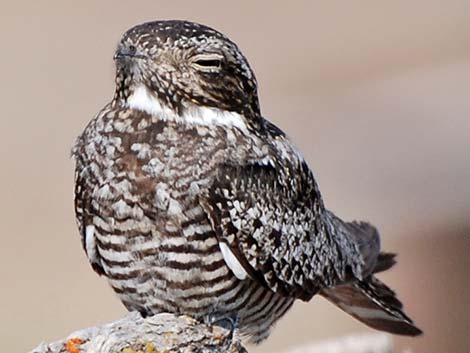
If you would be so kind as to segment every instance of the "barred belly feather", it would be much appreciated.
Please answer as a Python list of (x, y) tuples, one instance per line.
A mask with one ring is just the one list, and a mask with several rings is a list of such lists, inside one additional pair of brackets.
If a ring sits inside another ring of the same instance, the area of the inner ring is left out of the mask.
[(147, 314), (162, 312), (185, 313), (202, 319), (208, 315), (239, 316), (241, 333), (257, 341), (266, 337), (273, 323), (287, 311), (294, 299), (281, 296), (249, 279), (241, 282), (230, 270), (221, 254), (218, 240), (206, 213), (199, 203), (199, 196), (209, 184), (217, 164), (229, 161), (228, 153), (245, 137), (233, 130), (229, 139), (219, 134), (227, 134), (226, 130), (196, 126), (188, 127), (174, 123), (157, 121), (144, 113), (134, 111), (134, 123), (127, 126), (124, 134), (119, 117), (127, 117), (128, 111), (105, 110), (85, 131), (74, 149), (89, 167), (77, 170), (77, 182), (80, 186), (81, 199), (89, 199), (92, 206), (77, 216), (83, 227), (93, 227), (92, 241), (87, 240), (87, 252), (93, 262), (97, 263), (126, 307)]

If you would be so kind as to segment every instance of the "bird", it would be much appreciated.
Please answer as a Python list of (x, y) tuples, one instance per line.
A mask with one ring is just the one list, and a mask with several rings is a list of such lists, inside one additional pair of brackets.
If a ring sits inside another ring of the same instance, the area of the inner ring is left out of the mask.
[(217, 322), (229, 319), (243, 338), (258, 343), (266, 339), (274, 325), (291, 307), (296, 300), (309, 301), (317, 294), (370, 327), (400, 335), (416, 336), (423, 333), (405, 313), (393, 290), (377, 278), (375, 274), (390, 269), (395, 263), (395, 254), (381, 251), (379, 232), (367, 222), (344, 221), (326, 208), (311, 168), (286, 134), (262, 115), (259, 102), (257, 80), (247, 60), (235, 43), (222, 33), (205, 25), (183, 20), (159, 20), (136, 25), (125, 32), (118, 44), (114, 57), (116, 71), (114, 96), (89, 123), (73, 145), (72, 154), (75, 161), (75, 213), (82, 244), (92, 268), (106, 278), (126, 308), (146, 316), (164, 312), (188, 315), (203, 321)]

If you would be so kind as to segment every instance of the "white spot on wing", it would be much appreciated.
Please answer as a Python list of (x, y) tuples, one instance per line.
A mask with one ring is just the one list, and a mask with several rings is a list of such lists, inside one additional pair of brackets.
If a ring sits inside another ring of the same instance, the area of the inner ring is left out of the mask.
[(223, 243), (224, 242), (219, 242), (219, 246), (222, 253), (224, 259), (227, 265), (238, 279), (242, 280), (246, 279), (247, 275), (247, 273), (243, 267), (230, 249), (227, 244)]
[(98, 261), (97, 259), (95, 233), (94, 235), (95, 227), (92, 225), (87, 225), (85, 229), (85, 246), (86, 252), (90, 262), (95, 263), (99, 262)]

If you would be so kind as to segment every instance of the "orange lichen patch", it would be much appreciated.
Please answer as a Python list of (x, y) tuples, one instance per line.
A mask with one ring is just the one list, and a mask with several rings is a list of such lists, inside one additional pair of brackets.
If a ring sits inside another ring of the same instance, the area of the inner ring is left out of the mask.
[(80, 348), (77, 346), (85, 342), (82, 339), (78, 338), (72, 338), (68, 340), (67, 340), (65, 348), (66, 348), (67, 352), (72, 353), (78, 353), (80, 352)]
[(213, 327), (212, 331), (213, 337), (217, 340), (222, 340), (224, 338), (225, 334), (224, 334), (225, 332), (218, 327)]
[(145, 347), (145, 351), (148, 353), (160, 353), (155, 347), (152, 342), (148, 342)]
[(213, 337), (216, 339), (222, 339), (224, 336), (223, 332), (213, 332)]
[(143, 353), (143, 352), (139, 350), (140, 351), (136, 351), (130, 347), (126, 347), (122, 349), (122, 353)]
[(180, 316), (186, 321), (186, 323), (190, 324), (194, 324), (195, 322), (194, 318), (191, 317), (186, 315), (182, 315), (184, 316)]
[(167, 353), (170, 351), (166, 350), (160, 351), (157, 349), (155, 347), (152, 342), (148, 342), (145, 346), (145, 351), (141, 350), (137, 350), (137, 351), (130, 347), (126, 347), (120, 352), (125, 353)]
[[(167, 344), (171, 344), (174, 338), (174, 333), (172, 332), (166, 332), (162, 335), (164, 336), (164, 343)], [(151, 353), (150, 351), (149, 353)]]

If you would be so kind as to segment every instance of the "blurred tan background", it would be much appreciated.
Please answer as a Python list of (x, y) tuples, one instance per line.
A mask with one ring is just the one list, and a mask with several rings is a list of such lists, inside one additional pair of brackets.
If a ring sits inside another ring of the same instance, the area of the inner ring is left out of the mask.
[[(3, 1), (0, 16), (0, 166), (0, 219), (1, 223), (0, 278), (0, 339), (2, 351), (24, 353), (42, 341), (58, 339), (77, 329), (113, 320), (123, 315), (125, 311), (105, 282), (91, 271), (81, 247), (75, 225), (72, 204), (73, 164), (68, 155), (73, 141), (93, 115), (113, 96), (113, 52), (120, 35), (132, 25), (151, 19), (188, 19), (208, 24), (229, 35), (243, 49), (258, 77), (263, 113), (291, 136), (314, 170), (328, 207), (347, 219), (368, 219), (380, 228), (385, 249), (399, 252), (399, 266), (382, 277), (400, 293), (408, 311), (424, 329), (426, 335), (418, 339), (395, 338), (397, 351), (465, 353), (470, 350), (470, 183), (470, 1), (265, 1), (228, 2), (208, 1), (56, 1)], [(345, 334), (369, 330), (318, 297), (308, 304), (298, 303), (263, 346), (250, 349), (251, 353), (280, 352), (288, 347)]]

